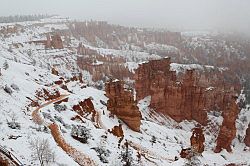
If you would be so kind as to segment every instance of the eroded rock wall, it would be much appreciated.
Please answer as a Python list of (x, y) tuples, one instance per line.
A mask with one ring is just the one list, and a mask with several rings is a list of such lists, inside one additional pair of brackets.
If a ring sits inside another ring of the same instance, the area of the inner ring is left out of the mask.
[(120, 119), (127, 124), (128, 127), (135, 131), (140, 131), (141, 119), (142, 117), (136, 102), (134, 99), (133, 93), (129, 90), (124, 88), (124, 83), (121, 81), (111, 81), (106, 83), (105, 87), (106, 95), (109, 99), (107, 104), (107, 108), (111, 113), (115, 115)]
[(238, 91), (233, 85), (227, 84), (221, 71), (215, 69), (211, 71), (203, 71), (187, 70), (184, 74), (177, 75), (175, 71), (170, 71), (170, 59), (168, 58), (158, 60), (153, 60), (143, 64), (139, 65), (139, 67), (136, 71), (135, 78), (136, 81), (135, 86), (137, 96), (137, 100), (143, 99), (145, 97), (151, 95), (151, 100), (150, 107), (159, 112), (171, 117), (178, 122), (185, 120), (194, 120), (205, 126), (208, 121), (207, 113), (210, 111), (217, 111), (222, 112), (224, 120), (220, 130), (217, 142), (218, 151), (224, 148), (230, 151), (229, 147), (233, 138), (234, 138), (236, 133), (235, 126), (235, 121), (239, 112), (239, 109), (236, 103), (236, 98), (235, 96)]

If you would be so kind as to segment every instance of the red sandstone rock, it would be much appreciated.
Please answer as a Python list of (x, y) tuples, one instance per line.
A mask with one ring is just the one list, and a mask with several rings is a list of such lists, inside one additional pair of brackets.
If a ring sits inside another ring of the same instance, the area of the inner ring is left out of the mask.
[(124, 88), (124, 83), (121, 81), (111, 81), (107, 83), (105, 87), (106, 95), (109, 99), (107, 105), (108, 110), (113, 114), (123, 121), (128, 125), (128, 127), (135, 131), (140, 131), (141, 119), (142, 118), (139, 109), (136, 104), (136, 101), (134, 101), (133, 94), (128, 90)]
[(78, 115), (75, 116), (70, 119), (74, 121), (79, 121), (83, 123), (85, 123), (82, 118)]
[(202, 128), (196, 127), (198, 128), (194, 128), (193, 131), (192, 135), (190, 139), (192, 149), (196, 152), (198, 153), (202, 153), (204, 150), (204, 145), (205, 139)]
[(97, 51), (89, 48), (87, 48), (83, 45), (81, 44), (83, 43), (79, 43), (78, 47), (77, 48), (77, 54), (82, 55), (98, 55)]
[(192, 152), (191, 148), (185, 148), (187, 149), (182, 149), (180, 153), (180, 157), (183, 158), (189, 159), (192, 157), (190, 155)]
[(124, 134), (121, 123), (119, 126), (114, 126), (110, 132), (111, 133), (116, 136), (119, 137), (124, 137)]
[(83, 70), (89, 71), (91, 73), (93, 81), (103, 80), (106, 78), (103, 76), (108, 76), (114, 78), (120, 79), (122, 80), (124, 78), (131, 77), (132, 73), (129, 70), (127, 66), (122, 65), (120, 64), (126, 63), (125, 59), (122, 57), (118, 57), (107, 55), (101, 55), (97, 53), (87, 53), (91, 55), (85, 56), (81, 56), (77, 57), (77, 65)]
[(60, 35), (56, 34), (57, 35), (54, 35), (50, 37), (50, 35), (47, 35), (47, 39), (45, 43), (45, 48), (50, 48), (61, 49), (65, 48), (63, 47), (63, 43)]
[(52, 100), (57, 98), (61, 96), (59, 95), (61, 95), (59, 91), (57, 90), (50, 91), (46, 89), (44, 89), (36, 91), (36, 98), (41, 98), (45, 100), (46, 101)]
[(231, 147), (231, 143), (234, 138), (235, 138), (236, 134), (236, 127), (235, 122), (237, 118), (239, 111), (238, 105), (236, 103), (235, 99), (232, 98), (231, 101), (232, 102), (227, 104), (226, 110), (224, 110), (222, 115), (224, 119), (223, 120), (217, 140), (217, 145), (215, 149), (215, 152), (219, 152), (223, 149), (225, 149), (229, 152), (233, 151), (232, 150)]
[(248, 129), (246, 131), (246, 135), (244, 141), (247, 146), (250, 147), (250, 124), (249, 122)]
[(52, 74), (59, 76), (59, 72), (54, 68), (52, 68), (52, 72), (51, 70)]
[[(185, 120), (195, 120), (203, 125), (207, 125), (207, 112), (215, 110), (223, 112), (224, 121), (220, 130), (220, 133), (217, 140), (217, 150), (219, 151), (224, 148), (230, 151), (230, 144), (236, 133), (235, 126), (235, 122), (239, 109), (234, 100), (232, 100), (239, 89), (237, 85), (228, 84), (224, 77), (229, 76), (215, 70), (211, 72), (200, 72), (192, 70), (188, 70), (183, 74), (177, 76), (175, 71), (170, 71), (170, 58), (166, 58), (159, 60), (152, 60), (147, 63), (141, 64), (135, 73), (135, 87), (138, 100), (150, 95), (151, 99), (150, 107), (154, 109), (155, 111), (169, 116), (178, 122)], [(231, 104), (231, 109), (227, 106)]]
[(80, 101), (79, 104), (75, 105), (74, 105), (72, 109), (76, 112), (81, 116), (85, 115), (86, 114), (88, 115), (92, 113), (92, 119), (93, 123), (95, 120), (96, 110), (95, 112), (94, 106), (90, 98), (86, 99), (84, 101)]

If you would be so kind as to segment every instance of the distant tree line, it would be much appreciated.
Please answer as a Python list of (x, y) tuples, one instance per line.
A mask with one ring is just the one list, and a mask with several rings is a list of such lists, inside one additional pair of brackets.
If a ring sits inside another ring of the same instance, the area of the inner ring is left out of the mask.
[(46, 18), (49, 18), (56, 15), (41, 14), (37, 14), (39, 15), (23, 15), (7, 16), (1, 16), (0, 19), (0, 23), (5, 23), (20, 22), (31, 21), (35, 21)]

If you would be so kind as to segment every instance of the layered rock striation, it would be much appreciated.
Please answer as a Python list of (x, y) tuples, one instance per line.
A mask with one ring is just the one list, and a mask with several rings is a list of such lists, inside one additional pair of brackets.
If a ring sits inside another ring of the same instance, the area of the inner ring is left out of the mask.
[[(227, 84), (224, 78), (226, 75), (220, 71), (215, 69), (211, 71), (195, 71), (194, 69), (188, 70), (185, 73), (177, 75), (175, 71), (170, 71), (170, 57), (158, 60), (152, 60), (147, 63), (141, 64), (135, 73), (135, 87), (138, 100), (142, 99), (147, 96), (151, 96), (151, 100), (150, 107), (158, 112), (171, 117), (178, 122), (185, 120), (194, 120), (205, 126), (208, 122), (207, 112), (212, 111), (218, 111), (222, 112), (224, 119), (223, 123), (221, 127), (217, 142), (218, 152), (223, 148), (230, 151), (229, 146), (236, 133), (235, 126), (235, 121), (239, 112), (239, 109), (236, 103), (236, 99), (235, 95), (239, 90), (233, 85)], [(226, 131), (228, 133), (225, 137)]]
[(129, 90), (125, 88), (124, 87), (124, 83), (121, 81), (111, 81), (106, 83), (105, 87), (106, 95), (109, 99), (107, 103), (107, 108), (111, 113), (115, 115), (125, 123), (126, 123), (128, 127), (135, 131), (140, 131), (141, 119), (142, 117), (136, 102), (134, 99), (133, 93)]

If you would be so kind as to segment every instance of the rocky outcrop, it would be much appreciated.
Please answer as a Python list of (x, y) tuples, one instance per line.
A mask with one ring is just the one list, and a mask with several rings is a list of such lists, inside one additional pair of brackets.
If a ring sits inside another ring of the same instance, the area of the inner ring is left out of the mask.
[(217, 148), (219, 152), (222, 147), (230, 151), (229, 147), (233, 138), (235, 137), (236, 130), (235, 129), (235, 122), (239, 109), (236, 103), (235, 96), (238, 90), (235, 86), (230, 84), (223, 78), (226, 77), (223, 73), (218, 70), (208, 71), (203, 71), (187, 70), (185, 73), (177, 75), (175, 71), (170, 71), (170, 58), (165, 58), (160, 60), (152, 60), (147, 63), (141, 64), (135, 73), (135, 81), (136, 79), (135, 87), (138, 100), (142, 99), (147, 96), (151, 96), (151, 100), (150, 107), (154, 109), (155, 111), (171, 117), (178, 122), (185, 120), (194, 120), (205, 126), (208, 123), (207, 112), (216, 110), (223, 113), (224, 120), (220, 130), (220, 133), (217, 140)]
[(52, 68), (51, 71), (52, 74), (58, 76), (59, 76), (59, 72), (54, 68)]
[(248, 129), (246, 131), (246, 135), (244, 141), (246, 145), (246, 146), (250, 147), (250, 124), (249, 122)]
[(97, 51), (89, 48), (87, 48), (81, 43), (80, 42), (77, 48), (77, 54), (82, 55), (98, 55)]
[(196, 152), (198, 153), (202, 153), (204, 150), (204, 145), (205, 139), (202, 128), (198, 127), (197, 127), (193, 129), (193, 131), (192, 135), (190, 139), (192, 149)]
[(235, 122), (237, 118), (239, 111), (238, 105), (236, 103), (236, 99), (233, 99), (232, 97), (231, 102), (230, 104), (229, 102), (225, 110), (224, 109), (222, 115), (224, 119), (223, 120), (222, 125), (221, 125), (219, 134), (217, 138), (217, 145), (215, 149), (215, 152), (219, 152), (223, 149), (225, 149), (229, 152), (233, 151), (232, 150), (231, 147), (231, 143), (234, 138), (235, 138), (236, 134), (236, 126)]
[(129, 77), (132, 75), (127, 66), (123, 65), (120, 65), (126, 63), (125, 59), (122, 57), (118, 57), (110, 55), (101, 55), (93, 52), (86, 48), (84, 49), (86, 50), (79, 49), (82, 47), (78, 48), (78, 52), (83, 53), (81, 54), (86, 54), (89, 56), (81, 56), (77, 57), (77, 65), (83, 70), (89, 71), (92, 76), (92, 80), (94, 81), (103, 80), (105, 83), (106, 81), (107, 76), (113, 78), (121, 79)]
[(115, 126), (111, 129), (113, 130), (108, 130), (109, 132), (118, 137), (124, 137), (124, 133), (122, 127), (122, 126), (120, 123), (119, 126)]
[(91, 98), (88, 98), (83, 101), (80, 101), (79, 104), (75, 105), (74, 105), (72, 109), (76, 112), (81, 116), (87, 116), (92, 113), (92, 118), (91, 118), (93, 122), (95, 122), (95, 118), (96, 112), (93, 104), (91, 100)]
[(47, 34), (47, 39), (45, 43), (45, 48), (50, 48), (59, 49), (63, 49), (64, 47), (63, 48), (63, 43), (60, 35), (58, 34), (56, 34), (52, 36), (48, 35)]
[(45, 99), (43, 100), (48, 101), (56, 99), (60, 97), (61, 95), (59, 91), (57, 90), (39, 89), (41, 90), (37, 90), (36, 93), (36, 98), (39, 99)]
[(106, 95), (109, 99), (107, 103), (107, 109), (114, 115), (115, 115), (120, 119), (127, 124), (128, 127), (135, 131), (140, 131), (141, 119), (142, 117), (136, 102), (131, 91), (125, 88), (124, 87), (124, 83), (121, 81), (111, 81), (106, 83), (105, 87)]
[(164, 58), (166, 59), (149, 61), (149, 63), (145, 63), (139, 66), (140, 67), (136, 70), (136, 74), (135, 78), (136, 82), (135, 86), (138, 100), (142, 99), (150, 94), (151, 100), (150, 107), (155, 109), (158, 112), (162, 113), (171, 117), (178, 122), (179, 122), (185, 119), (190, 120), (195, 120), (202, 124), (207, 124), (206, 104), (205, 95), (205, 88), (196, 85), (197, 81), (194, 70), (188, 70), (181, 81), (177, 81), (177, 77), (175, 72), (170, 70), (170, 58)]

